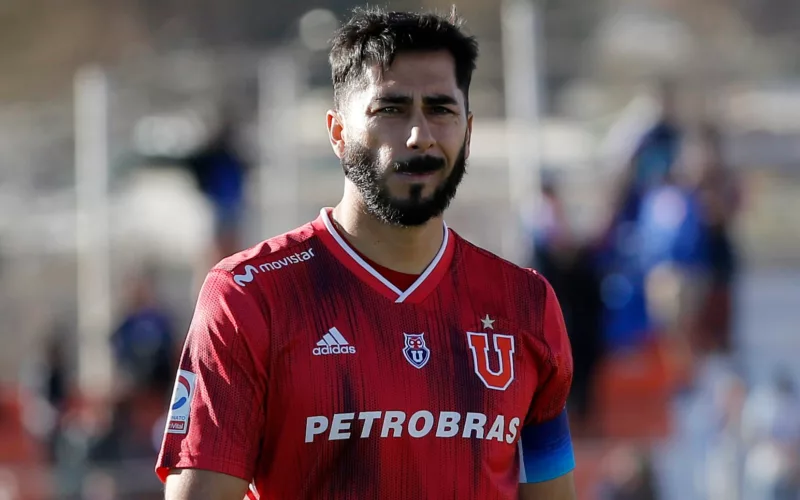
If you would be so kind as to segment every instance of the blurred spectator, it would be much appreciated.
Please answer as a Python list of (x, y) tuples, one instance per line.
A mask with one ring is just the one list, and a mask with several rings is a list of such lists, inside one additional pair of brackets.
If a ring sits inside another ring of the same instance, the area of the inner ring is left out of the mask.
[(22, 383), (27, 389), (22, 420), (31, 434), (42, 443), (47, 453), (47, 458), (50, 463), (56, 463), (58, 458), (58, 448), (63, 430), (63, 421), (67, 408), (71, 382), (70, 377), (70, 366), (68, 354), (69, 330), (61, 323), (56, 323), (45, 336), (41, 352), (25, 367), (21, 377)]
[(214, 262), (240, 250), (242, 217), (244, 210), (246, 176), (250, 168), (238, 150), (237, 143), (237, 133), (238, 121), (230, 109), (224, 109), (221, 113), (219, 124), (216, 130), (205, 144), (194, 154), (184, 160), (196, 179), (199, 189), (212, 203), (215, 220), (215, 246), (212, 258)]
[(637, 219), (642, 196), (649, 188), (660, 185), (671, 174), (680, 151), (682, 131), (677, 119), (676, 106), (676, 91), (672, 84), (663, 81), (658, 87), (659, 113), (652, 125), (645, 129), (639, 138), (625, 167), (620, 174), (612, 191), (610, 216), (603, 234), (605, 238), (616, 238), (615, 232), (625, 227), (626, 223)]
[(106, 400), (91, 409), (89, 421), (83, 425), (87, 435), (87, 447), (84, 460), (85, 466), (84, 481), (78, 487), (86, 488), (85, 494), (99, 498), (113, 497), (111, 476), (104, 473), (105, 468), (129, 460), (154, 458), (150, 438), (153, 423), (161, 413), (172, 388), (176, 366), (177, 346), (170, 313), (159, 298), (156, 288), (156, 274), (152, 268), (135, 274), (128, 280), (130, 293), (121, 323), (111, 336), (112, 353), (116, 370), (113, 386)]
[(680, 343), (692, 347), (695, 343), (697, 318), (706, 295), (708, 268), (708, 252), (707, 235), (702, 221), (703, 213), (699, 200), (691, 190), (676, 182), (670, 180), (661, 186), (652, 189), (644, 196), (637, 225), (639, 264), (645, 277), (648, 311), (652, 327), (669, 334), (678, 335)]
[(742, 484), (741, 480), (744, 467), (745, 448), (742, 439), (742, 411), (747, 392), (747, 388), (743, 379), (730, 371), (719, 373), (711, 394), (710, 400), (713, 410), (708, 423), (711, 429), (706, 457), (707, 463), (707, 470), (702, 479), (705, 483), (708, 498), (723, 498), (733, 500), (744, 500), (741, 493)]
[(598, 500), (658, 500), (657, 487), (654, 471), (649, 454), (627, 445), (619, 445), (604, 460), (604, 476), (599, 485)]
[(730, 351), (733, 294), (732, 290), (738, 267), (737, 253), (731, 232), (740, 204), (740, 191), (731, 171), (724, 162), (720, 133), (713, 125), (705, 125), (687, 139), (683, 155), (682, 168), (687, 184), (695, 191), (702, 211), (702, 222), (707, 248), (709, 289), (701, 308), (697, 329), (702, 337), (697, 340), (703, 351), (714, 351), (725, 353)]
[(800, 396), (797, 392), (794, 382), (789, 372), (779, 370), (771, 384), (765, 384), (756, 386), (746, 401), (743, 412), (743, 418), (744, 434), (747, 441), (753, 443), (763, 439), (770, 439), (800, 450)]
[(176, 340), (171, 318), (163, 303), (157, 297), (154, 271), (150, 270), (134, 276), (129, 282), (130, 296), (122, 322), (111, 337), (113, 357), (118, 371), (117, 378), (121, 383), (117, 390), (123, 392), (129, 389), (153, 391), (163, 394), (169, 394), (175, 370)]
[(558, 188), (556, 180), (548, 176), (543, 176), (541, 195), (541, 202), (537, 209), (533, 219), (532, 236), (535, 251), (534, 256), (536, 269), (544, 275), (549, 280), (557, 280), (557, 274), (563, 260), (572, 258), (570, 254), (574, 252), (575, 243), (569, 226), (563, 201)]
[(209, 261), (201, 265), (203, 277), (209, 267), (225, 257), (241, 250), (246, 186), (247, 176), (252, 167), (241, 153), (239, 128), (241, 123), (232, 106), (221, 105), (217, 114), (210, 122), (209, 132), (199, 139), (200, 145), (184, 154), (179, 155), (151, 153), (135, 154), (135, 162), (126, 160), (123, 164), (126, 169), (131, 165), (145, 165), (185, 169), (194, 180), (197, 189), (210, 204), (213, 215), (213, 241)]
[[(646, 287), (648, 270), (643, 265), (641, 244), (652, 244), (647, 238), (655, 235), (641, 233), (649, 225), (642, 220), (643, 210), (652, 208), (655, 189), (660, 191), (673, 176), (674, 166), (680, 152), (682, 132), (676, 117), (675, 90), (671, 84), (664, 82), (659, 87), (660, 112), (653, 125), (643, 132), (634, 149), (628, 164), (617, 181), (612, 194), (608, 220), (601, 231), (597, 247), (601, 279), (601, 297), (604, 310), (604, 335), (608, 345), (612, 350), (636, 347), (646, 340), (653, 328), (648, 309)], [(645, 217), (650, 217), (653, 213), (644, 213)], [(659, 228), (650, 224), (650, 230)]]
[(633, 175), (631, 180), (634, 190), (641, 192), (660, 184), (671, 174), (679, 154), (681, 141), (683, 133), (677, 119), (676, 90), (671, 82), (664, 81), (659, 84), (658, 93), (660, 113), (655, 122), (644, 134), (640, 140), (632, 158)]
[(703, 210), (699, 199), (691, 189), (668, 177), (662, 184), (648, 190), (643, 196), (636, 228), (637, 233), (640, 264), (646, 273), (664, 263), (669, 263), (690, 273), (702, 273), (707, 269), (708, 255), (707, 237), (703, 220)]
[(712, 352), (729, 353), (730, 347), (732, 285), (736, 267), (735, 253), (729, 227), (738, 205), (737, 189), (721, 160), (721, 147), (718, 133), (709, 125), (686, 135), (682, 143), (680, 161), (663, 185), (650, 189), (642, 201), (639, 223), (639, 235), (644, 269), (648, 276), (648, 303), (661, 329), (680, 334), (693, 356), (705, 355)]
[(533, 267), (548, 279), (558, 296), (571, 342), (575, 367), (572, 390), (570, 396), (570, 413), (575, 422), (574, 433), (591, 432), (592, 401), (596, 370), (602, 349), (601, 340), (601, 306), (598, 275), (590, 248), (575, 238), (570, 228), (556, 180), (548, 177), (543, 183), (541, 207), (537, 214), (533, 238), (535, 251)]
[(792, 380), (787, 373), (780, 372), (772, 384), (757, 386), (746, 400), (742, 417), (743, 437), (749, 449), (744, 473), (746, 499), (781, 500), (796, 500), (800, 495), (800, 465), (797, 461), (800, 457), (800, 400)]
[(597, 429), (592, 429), (597, 370), (604, 353), (602, 341), (602, 304), (600, 296), (600, 281), (592, 251), (587, 245), (581, 245), (573, 255), (573, 259), (564, 270), (562, 288), (559, 296), (562, 306), (565, 310), (565, 320), (572, 345), (575, 366), (572, 391), (570, 397), (571, 408), (579, 421), (578, 428), (593, 434)]

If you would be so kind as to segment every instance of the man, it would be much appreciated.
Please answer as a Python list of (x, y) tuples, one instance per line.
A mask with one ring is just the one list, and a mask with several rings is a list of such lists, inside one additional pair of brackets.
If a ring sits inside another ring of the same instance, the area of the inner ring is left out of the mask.
[(336, 107), (326, 114), (330, 141), (347, 177), (342, 201), (313, 222), (222, 261), (208, 274), (187, 339), (157, 471), (166, 482), (167, 499), (240, 499), (247, 491), (251, 498), (380, 499), (574, 499), (572, 448), (564, 410), (572, 375), (572, 358), (559, 306), (550, 285), (535, 272), (523, 270), (463, 240), (444, 224), (442, 216), (465, 172), (472, 127), (467, 95), (477, 53), (477, 42), (463, 34), (453, 21), (432, 15), (361, 10), (335, 34), (330, 55)]

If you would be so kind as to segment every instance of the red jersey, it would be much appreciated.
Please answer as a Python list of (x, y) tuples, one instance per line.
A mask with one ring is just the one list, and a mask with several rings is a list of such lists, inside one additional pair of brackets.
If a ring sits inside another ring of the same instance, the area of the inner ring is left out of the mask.
[(251, 497), (266, 499), (468, 499), (515, 499), (520, 479), (521, 433), (525, 427), (550, 422), (563, 413), (572, 375), (572, 358), (560, 308), (550, 285), (538, 273), (521, 268), (467, 242), (444, 225), (444, 243), (430, 265), (407, 290), (400, 290), (361, 258), (334, 229), (327, 208), (316, 221), (221, 261), (206, 277), (184, 347), (157, 471), (163, 481), (170, 468), (199, 468), (231, 475), (251, 482)]

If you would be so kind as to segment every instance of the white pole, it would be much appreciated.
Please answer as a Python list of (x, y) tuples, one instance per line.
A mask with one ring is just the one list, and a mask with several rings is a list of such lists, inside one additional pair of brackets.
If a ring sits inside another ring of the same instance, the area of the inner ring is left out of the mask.
[(269, 88), (270, 84), (269, 77), (270, 66), (268, 56), (260, 62), (258, 70), (258, 100), (257, 104), (258, 116), (257, 136), (259, 157), (258, 173), (260, 220), (260, 230), (264, 236), (272, 233), (270, 210), (272, 202), (271, 198), (272, 194), (271, 189), (269, 161), (270, 163), (270, 115)]
[(512, 216), (503, 241), (505, 254), (510, 260), (520, 262), (532, 252), (530, 244), (521, 233), (521, 217), (531, 217), (531, 213), (522, 213), (536, 206), (539, 198), (541, 153), (540, 120), (541, 77), (540, 64), (541, 27), (535, 0), (503, 0), (501, 8), (502, 38), (509, 175), (509, 193)]
[(92, 395), (107, 389), (111, 378), (111, 363), (107, 340), (111, 323), (110, 273), (108, 203), (108, 165), (107, 134), (108, 101), (106, 77), (102, 69), (95, 67), (88, 67), (80, 70), (75, 76), (74, 89), (76, 208), (78, 336), (78, 370), (79, 384), (85, 394)]

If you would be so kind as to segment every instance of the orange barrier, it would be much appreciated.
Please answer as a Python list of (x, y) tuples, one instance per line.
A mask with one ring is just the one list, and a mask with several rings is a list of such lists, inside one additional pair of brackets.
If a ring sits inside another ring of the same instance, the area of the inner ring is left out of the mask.
[[(13, 498), (20, 500), (45, 500), (58, 497), (54, 492), (53, 471), (48, 465), (45, 448), (28, 432), (23, 421), (24, 416), (25, 394), (15, 389), (0, 389), (0, 492), (15, 491)], [(149, 443), (152, 438), (152, 431), (156, 423), (163, 415), (167, 403), (164, 396), (146, 392), (142, 392), (131, 396), (129, 403), (123, 411), (128, 412), (130, 426), (127, 432), (135, 434), (137, 441)], [(110, 415), (111, 401), (90, 399), (74, 395), (68, 403), (67, 420), (78, 420), (90, 427), (96, 425), (105, 426)]]
[(664, 438), (671, 432), (670, 411), (670, 402), (675, 392), (691, 377), (691, 363), (680, 346), (660, 338), (636, 350), (611, 356), (600, 366), (596, 388), (596, 398), (597, 419), (601, 434), (606, 438), (647, 440)]
[(574, 443), (576, 463), (574, 475), (576, 488), (578, 496), (581, 500), (595, 500), (597, 486), (602, 478), (603, 470), (603, 460), (612, 448), (611, 444), (605, 441), (584, 442), (578, 441)]
[(25, 429), (22, 420), (22, 408), (20, 392), (11, 390), (0, 390), (0, 444), (0, 464), (7, 463), (23, 464), (30, 463), (38, 463), (43, 458), (43, 454), (36, 443)]

